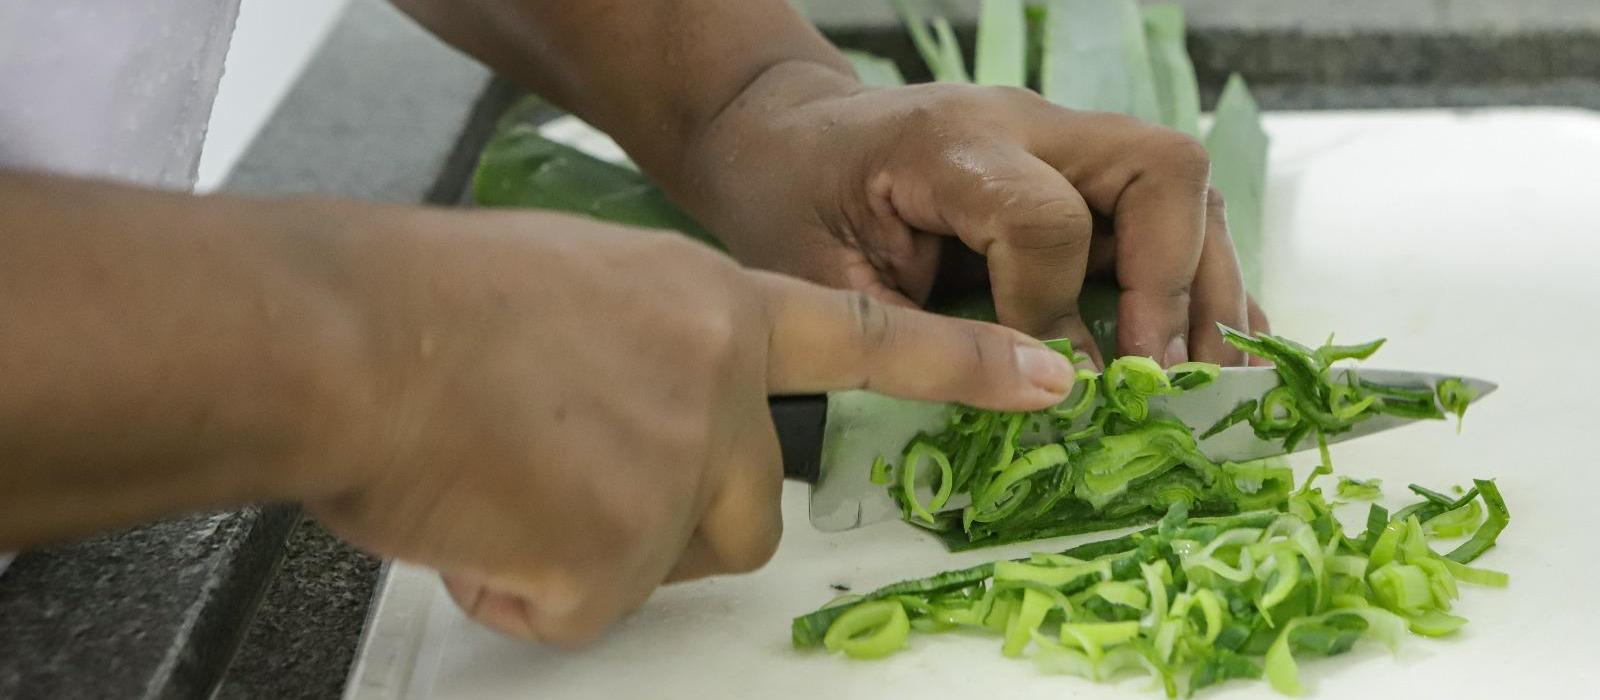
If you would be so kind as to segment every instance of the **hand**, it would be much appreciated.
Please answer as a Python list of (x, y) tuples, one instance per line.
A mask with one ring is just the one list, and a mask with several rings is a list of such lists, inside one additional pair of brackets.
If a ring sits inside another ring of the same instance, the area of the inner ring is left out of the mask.
[(872, 90), (815, 65), (792, 63), (776, 67), (752, 84), (706, 131), (695, 170), (700, 187), (688, 200), (742, 261), (908, 306), (925, 303), (942, 263), (941, 237), (953, 236), (985, 259), (1000, 322), (1039, 337), (1070, 337), (1078, 348), (1096, 351), (1077, 307), (1079, 290), (1088, 275), (1111, 274), (1120, 288), (1117, 347), (1120, 353), (1151, 356), (1167, 364), (1193, 359), (1236, 365), (1246, 357), (1223, 341), (1214, 324), (1265, 331), (1266, 318), (1246, 295), (1218, 193), (1208, 187), (1209, 163), (1204, 147), (1186, 135), (1118, 115), (1072, 111), (1052, 105), (1028, 90), (944, 84)]
[(679, 237), (547, 214), (407, 212), (380, 223), (351, 252), (353, 309), (369, 328), (374, 365), (371, 420), (341, 427), (346, 441), (322, 451), (356, 465), (350, 488), (307, 502), (310, 511), (356, 545), (440, 570), (453, 597), (471, 617), (504, 633), (567, 645), (586, 643), (666, 581), (755, 569), (771, 557), (780, 533), (781, 464), (767, 395), (862, 387), (909, 398), (958, 401), (1004, 410), (1038, 409), (1059, 401), (1070, 388), (1071, 369), (1062, 357), (1016, 331), (881, 304), (867, 297), (739, 267), (726, 257)]

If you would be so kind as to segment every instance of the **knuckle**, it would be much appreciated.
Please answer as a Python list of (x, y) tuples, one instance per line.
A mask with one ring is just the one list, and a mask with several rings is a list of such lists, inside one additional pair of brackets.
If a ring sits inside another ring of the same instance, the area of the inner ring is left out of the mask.
[(526, 602), (527, 627), (542, 641), (566, 648), (579, 648), (597, 641), (612, 621), (610, 617), (600, 612), (602, 608), (597, 586), (588, 583), (575, 576), (556, 576), (534, 591), (534, 598)]
[(1009, 379), (1014, 372), (1014, 354), (1009, 346), (1008, 331), (982, 324), (962, 322), (947, 337), (949, 344), (949, 361), (941, 365), (932, 381), (938, 383), (953, 397), (964, 403), (986, 404), (1007, 391), (1011, 386)]
[(1033, 105), (1043, 101), (1039, 94), (1030, 89), (1014, 86), (993, 86), (985, 88), (986, 96), (1004, 105)]
[[(686, 299), (685, 313), (678, 314), (677, 330), (667, 331), (672, 337), (658, 338), (658, 352), (674, 355), (672, 363), (686, 374), (670, 382), (676, 386), (681, 381), (706, 382), (725, 373), (738, 354), (742, 331), (736, 308), (728, 308), (737, 304), (737, 299), (707, 299), (701, 304)], [(682, 394), (696, 395), (702, 393), (686, 387)]]
[(1014, 353), (1006, 352), (1009, 348), (1001, 347), (1004, 342), (995, 331), (979, 324), (969, 324), (964, 327), (963, 332), (972, 348), (971, 355), (978, 372), (968, 373), (963, 380), (966, 389), (979, 388), (990, 385), (986, 377), (996, 371), (1014, 369), (1015, 363)]
[(740, 314), (749, 301), (740, 289), (741, 271), (729, 258), (712, 253), (696, 242), (655, 237), (653, 241), (635, 252), (637, 256), (659, 262), (648, 274), (656, 274), (653, 293), (660, 297), (651, 301), (666, 313), (657, 340), (657, 351), (682, 363), (684, 369), (717, 372), (736, 351), (741, 335)]
[(1034, 253), (1059, 253), (1066, 254), (1086, 252), (1093, 231), (1093, 214), (1081, 203), (1065, 197), (1055, 197), (1034, 202), (1028, 205), (1008, 209), (1005, 214), (1009, 220), (1003, 228), (1003, 235), (1008, 245), (1019, 250)]
[(714, 408), (696, 408), (678, 427), (668, 438), (665, 453), (668, 459), (673, 460), (680, 471), (696, 473), (704, 470), (712, 450), (713, 436), (717, 430), (718, 422), (712, 415)]
[(734, 541), (726, 543), (718, 555), (723, 566), (731, 573), (749, 573), (757, 570), (766, 565), (776, 553), (781, 538), (782, 526), (778, 518), (768, 518), (766, 523), (740, 531)]
[(1210, 156), (1202, 141), (1180, 132), (1164, 130), (1164, 136), (1156, 142), (1159, 161), (1179, 177), (1187, 182), (1203, 186), (1209, 182), (1211, 163)]
[(936, 85), (928, 87), (929, 91), (924, 98), (915, 102), (906, 109), (903, 119), (907, 134), (924, 134), (938, 130), (952, 107), (952, 98), (947, 86)]
[[(638, 238), (638, 255), (656, 259), (667, 259), (682, 264), (691, 264), (716, 265), (721, 257), (713, 254), (703, 246), (681, 235), (659, 232), (648, 232)], [(638, 232), (628, 232), (632, 235), (638, 235)]]
[(893, 316), (885, 305), (858, 291), (851, 291), (844, 294), (845, 300), (859, 347), (870, 353), (885, 347), (891, 342), (894, 330)]
[(736, 469), (723, 484), (717, 502), (701, 521), (700, 531), (715, 553), (718, 567), (730, 573), (747, 573), (763, 567), (775, 555), (782, 533), (782, 456), (775, 441), (740, 465), (747, 468)]
[(912, 134), (964, 132), (975, 116), (986, 114), (986, 108), (998, 102), (997, 97), (1005, 88), (946, 83), (929, 83), (910, 88), (921, 92), (920, 99), (915, 100), (904, 112), (905, 123)]
[(641, 485), (634, 487), (617, 487), (619, 492), (604, 503), (602, 521), (597, 524), (594, 535), (596, 555), (622, 560), (639, 551), (647, 548), (666, 524), (670, 523), (675, 509), (663, 497), (663, 493)]
[(697, 316), (694, 325), (694, 341), (701, 357), (711, 362), (714, 368), (719, 367), (735, 353), (738, 337), (738, 324), (734, 313), (705, 313)]
[(1220, 214), (1225, 211), (1226, 202), (1224, 197), (1220, 191), (1214, 187), (1208, 188), (1206, 198), (1208, 210)]
[(537, 631), (540, 640), (568, 650), (577, 650), (588, 646), (599, 640), (607, 626), (606, 622), (575, 618), (545, 625)]
[(1104, 125), (1108, 131), (1117, 132), (1143, 132), (1154, 131), (1166, 134), (1167, 130), (1160, 128), (1131, 115), (1115, 112), (1096, 112), (1092, 113), (1094, 118)]

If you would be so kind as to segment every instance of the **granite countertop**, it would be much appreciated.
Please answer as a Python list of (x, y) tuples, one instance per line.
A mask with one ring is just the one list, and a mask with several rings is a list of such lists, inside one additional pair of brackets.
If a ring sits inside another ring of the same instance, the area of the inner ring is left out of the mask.
[[(290, 505), (193, 515), (23, 553), (0, 578), (0, 698), (205, 697), (338, 698), (364, 626), (380, 562), (337, 541)], [(1190, 11), (1192, 53), (1209, 100), (1231, 68), (1244, 73), (1267, 109), (1470, 106), (1516, 104), (1563, 105), (1600, 109), (1600, 5), (1588, 0), (1367, 0), (1180, 0)], [(397, 202), (457, 203), (488, 126), (518, 94), (461, 55), (437, 43), (380, 0), (353, 0), (347, 14), (236, 170), (225, 190), (265, 196), (313, 193)], [(884, 3), (855, 0), (796, 0), (837, 42), (895, 57), (911, 76), (920, 72), (913, 50)], [(930, 1), (949, 10), (961, 33), (970, 36), (973, 2)]]

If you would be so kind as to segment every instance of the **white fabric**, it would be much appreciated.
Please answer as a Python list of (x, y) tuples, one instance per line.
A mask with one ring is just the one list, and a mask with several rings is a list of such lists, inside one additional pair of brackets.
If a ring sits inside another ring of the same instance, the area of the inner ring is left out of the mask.
[(207, 124), (237, 14), (239, 0), (0, 0), (0, 167), (47, 171), (177, 189), (192, 188)]

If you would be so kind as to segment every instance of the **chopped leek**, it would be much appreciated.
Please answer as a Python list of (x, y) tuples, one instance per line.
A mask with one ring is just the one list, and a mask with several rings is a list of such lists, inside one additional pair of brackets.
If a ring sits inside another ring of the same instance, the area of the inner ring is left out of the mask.
[(824, 646), (831, 651), (841, 651), (852, 658), (861, 659), (873, 659), (887, 656), (905, 645), (910, 631), (910, 623), (905, 610), (900, 602), (893, 600), (880, 600), (853, 606), (833, 623), (824, 639)]
[(1347, 500), (1364, 500), (1368, 501), (1376, 499), (1382, 495), (1381, 488), (1381, 479), (1375, 479), (1359, 480), (1341, 476), (1338, 481), (1336, 489), (1336, 497)]
[[(792, 639), (797, 649), (821, 647), (855, 658), (877, 658), (904, 647), (908, 634), (967, 630), (999, 636), (1004, 657), (1031, 657), (1040, 670), (1103, 681), (1130, 670), (1151, 675), (1171, 698), (1231, 680), (1265, 678), (1275, 690), (1291, 695), (1303, 692), (1295, 656), (1344, 654), (1361, 638), (1377, 639), (1393, 651), (1406, 631), (1426, 637), (1450, 635), (1467, 622), (1451, 610), (1461, 583), (1498, 587), (1508, 583), (1504, 574), (1473, 568), (1435, 553), (1427, 542), (1434, 537), (1413, 515), (1391, 518), (1385, 509), (1374, 505), (1364, 537), (1347, 537), (1317, 486), (1290, 496), (1281, 509), (1218, 517), (1191, 517), (1186, 503), (1174, 502), (1159, 525), (1123, 537), (895, 584), (794, 619)], [(1472, 493), (1491, 514), (1506, 512), (1493, 482), (1480, 482)], [(1479, 528), (1487, 541), (1498, 530)]]
[(1477, 396), (1476, 391), (1457, 378), (1450, 378), (1439, 382), (1436, 391), (1440, 403), (1444, 411), (1457, 417), (1458, 432), (1468, 406)]
[[(1371, 384), (1337, 376), (1335, 362), (1368, 358), (1382, 346), (1382, 340), (1356, 345), (1327, 344), (1314, 349), (1275, 335), (1247, 336), (1223, 327), (1224, 338), (1240, 350), (1272, 361), (1281, 383), (1258, 398), (1241, 403), (1197, 438), (1189, 426), (1151, 411), (1152, 400), (1204, 387), (1221, 374), (1217, 365), (1190, 362), (1164, 370), (1148, 357), (1127, 356), (1113, 359), (1102, 374), (1081, 371), (1073, 394), (1056, 407), (1027, 415), (954, 407), (944, 431), (916, 437), (899, 457), (898, 480), (883, 472), (895, 469), (886, 458), (872, 465), (874, 481), (886, 483), (908, 521), (932, 531), (953, 550), (1108, 529), (1153, 519), (1180, 501), (1197, 514), (1221, 514), (1284, 506), (1294, 486), (1288, 468), (1272, 461), (1243, 464), (1210, 460), (1198, 442), (1244, 422), (1262, 439), (1281, 441), (1286, 452), (1314, 435), (1324, 459), (1311, 478), (1331, 472), (1326, 436), (1343, 432), (1374, 416), (1399, 411), (1421, 417), (1444, 417), (1432, 390)], [(1435, 497), (1396, 514), (1401, 519), (1414, 514), (1437, 534), (1464, 533), (1473, 526), (1471, 498)], [(1369, 500), (1380, 495), (1377, 481), (1341, 480), (1335, 495), (1342, 500)], [(917, 472), (930, 460), (942, 471), (932, 502), (919, 501)], [(1072, 358), (1078, 355), (1068, 341), (1053, 341), (1052, 348)], [(969, 496), (965, 509), (940, 512), (942, 504), (958, 502), (957, 496)]]
[[(1224, 328), (1227, 342), (1272, 362), (1281, 384), (1230, 413), (1231, 424), (1247, 422), (1266, 439), (1316, 437), (1322, 462), (1297, 490), (1288, 468), (1268, 462), (1216, 463), (1202, 455), (1191, 427), (1160, 414), (1150, 400), (1202, 386), (1217, 376), (1209, 366), (1185, 365), (1164, 371), (1146, 358), (1118, 358), (1055, 409), (1027, 415), (954, 408), (946, 431), (914, 439), (900, 461), (899, 479), (881, 478), (901, 501), (909, 521), (935, 529), (953, 549), (1056, 534), (1165, 513), (1156, 525), (1122, 537), (899, 583), (794, 619), (791, 635), (796, 649), (823, 647), (857, 658), (888, 653), (904, 645), (896, 611), (914, 634), (966, 629), (999, 636), (1005, 657), (1030, 657), (1040, 670), (1102, 681), (1131, 670), (1148, 674), (1172, 698), (1234, 679), (1263, 679), (1284, 695), (1303, 692), (1296, 656), (1342, 654), (1367, 637), (1393, 648), (1407, 631), (1425, 637), (1449, 636), (1468, 622), (1455, 611), (1463, 586), (1506, 587), (1507, 574), (1467, 565), (1492, 547), (1510, 520), (1505, 501), (1494, 481), (1478, 480), (1458, 497), (1412, 484), (1409, 490), (1422, 500), (1393, 512), (1373, 503), (1360, 535), (1348, 536), (1316, 478), (1333, 470), (1327, 437), (1385, 413), (1443, 418), (1449, 392), (1370, 384), (1337, 376), (1334, 363), (1368, 358), (1382, 343), (1311, 348), (1271, 334), (1248, 337)], [(1340, 478), (1333, 495), (1342, 501), (1378, 498), (1380, 481)], [(917, 469), (930, 462), (942, 469), (932, 503), (922, 503), (911, 489)], [(1434, 551), (1433, 540), (1472, 535), (1447, 555)], [(958, 493), (971, 497), (962, 511), (934, 512)], [(1072, 355), (1070, 344), (1054, 343), (1056, 351)]]

